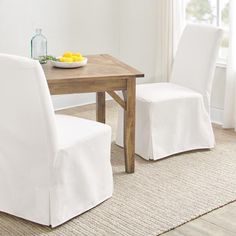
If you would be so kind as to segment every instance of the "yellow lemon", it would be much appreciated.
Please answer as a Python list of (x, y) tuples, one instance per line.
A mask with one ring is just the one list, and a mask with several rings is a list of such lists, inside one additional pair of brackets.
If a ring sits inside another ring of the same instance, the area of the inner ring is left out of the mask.
[(84, 60), (84, 57), (80, 56), (81, 57), (75, 56), (71, 56), (73, 57), (69, 57), (74, 61), (72, 62), (80, 62)]
[(69, 52), (65, 52), (62, 57), (59, 58), (59, 61), (62, 62), (80, 62), (84, 60), (84, 58), (81, 53), (75, 53), (71, 52), (67, 51)]
[(82, 55), (80, 58), (80, 61), (84, 61), (85, 59)]
[(65, 57), (60, 57), (59, 60), (61, 62), (65, 62)]
[(80, 53), (75, 53), (74, 55), (78, 57), (82, 57), (82, 54)]
[(84, 57), (80, 56), (82, 57), (77, 57), (77, 60), (75, 61), (80, 62), (84, 60)]
[(73, 55), (73, 53), (71, 52), (65, 52), (63, 55), (63, 57), (72, 57)]
[(73, 56), (71, 57), (75, 63), (76, 62), (78, 61), (78, 57), (77, 56)]
[(73, 62), (73, 59), (70, 57), (65, 57), (64, 60), (64, 62)]

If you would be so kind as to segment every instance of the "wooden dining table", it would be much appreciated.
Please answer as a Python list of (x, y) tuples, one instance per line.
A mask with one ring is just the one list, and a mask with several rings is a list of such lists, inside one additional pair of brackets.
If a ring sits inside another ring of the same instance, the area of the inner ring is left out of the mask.
[[(136, 78), (140, 77), (144, 77), (144, 74), (115, 58), (107, 54), (95, 55), (86, 56), (88, 59), (88, 64), (84, 67), (73, 69), (64, 69), (52, 67), (49, 62), (43, 66), (43, 67), (51, 95), (85, 93), (96, 92), (96, 118), (98, 122), (105, 123), (105, 93), (107, 92), (124, 110), (124, 145), (125, 171), (128, 173), (134, 173), (135, 169), (135, 110), (136, 92), (135, 94), (136, 86)], [(119, 96), (116, 91), (122, 91), (123, 97)]]

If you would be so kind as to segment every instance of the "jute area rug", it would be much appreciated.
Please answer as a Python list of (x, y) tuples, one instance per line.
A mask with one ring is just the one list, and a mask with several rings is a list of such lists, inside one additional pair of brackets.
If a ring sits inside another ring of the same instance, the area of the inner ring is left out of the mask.
[[(108, 236), (118, 235), (131, 236), (153, 236), (158, 235), (220, 207), (236, 200), (236, 136), (234, 132), (222, 130), (220, 127), (214, 127), (217, 143), (216, 148), (212, 150), (190, 152), (173, 156), (169, 158), (154, 162), (152, 161), (145, 161), (137, 156), (136, 159), (136, 173), (131, 175), (124, 173), (124, 165), (123, 150), (112, 143), (112, 162), (114, 174), (114, 184), (115, 188), (113, 197), (95, 208), (75, 218), (61, 226), (54, 229), (42, 226), (8, 215), (4, 213), (0, 213), (0, 236), (9, 236), (48, 235), (52, 236), (93, 235), (99, 236), (101, 235)], [(71, 109), (59, 113), (64, 113), (77, 116), (94, 119), (95, 113), (92, 105), (85, 108)], [(115, 132), (115, 125), (117, 114), (117, 107), (113, 103), (109, 103), (107, 111), (107, 118), (108, 122), (113, 128), (113, 135)]]

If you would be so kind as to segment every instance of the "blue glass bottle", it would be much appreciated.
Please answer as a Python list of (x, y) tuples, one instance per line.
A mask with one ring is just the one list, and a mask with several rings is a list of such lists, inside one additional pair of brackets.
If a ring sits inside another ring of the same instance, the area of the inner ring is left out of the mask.
[(47, 40), (45, 36), (43, 35), (42, 34), (42, 29), (36, 29), (36, 33), (31, 40), (31, 58), (35, 59), (40, 61), (40, 63), (46, 63), (47, 49)]

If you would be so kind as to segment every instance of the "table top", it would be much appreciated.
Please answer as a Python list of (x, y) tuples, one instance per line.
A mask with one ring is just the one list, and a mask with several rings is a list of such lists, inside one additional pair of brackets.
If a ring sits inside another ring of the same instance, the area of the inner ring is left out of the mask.
[(108, 77), (110, 79), (125, 78), (131, 78), (144, 77), (144, 74), (113, 57), (109, 55), (105, 54), (99, 55), (92, 55), (86, 56), (88, 59), (88, 63), (85, 67), (70, 69), (64, 69), (52, 67), (50, 63), (43, 65), (43, 69), (45, 73), (46, 78), (50, 83), (67, 82), (72, 81), (76, 79), (82, 80), (84, 79), (101, 80)]

